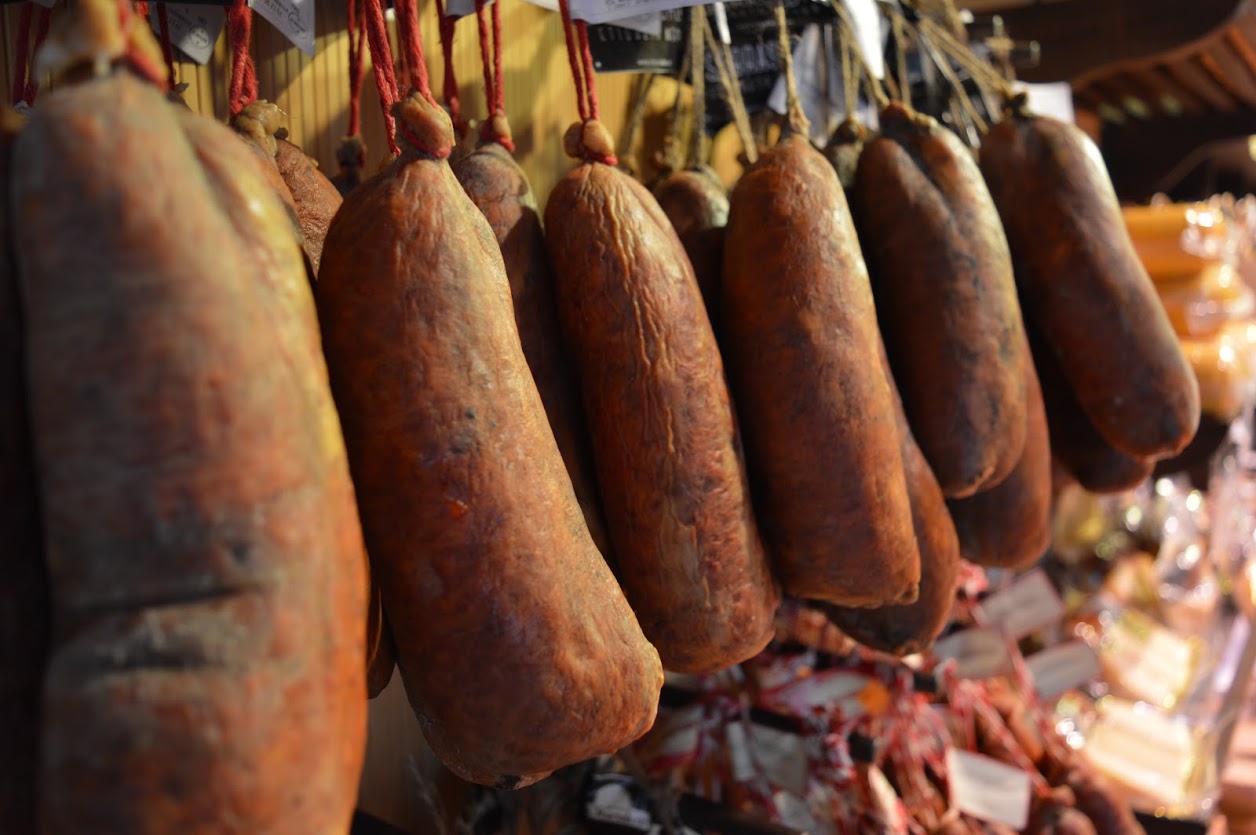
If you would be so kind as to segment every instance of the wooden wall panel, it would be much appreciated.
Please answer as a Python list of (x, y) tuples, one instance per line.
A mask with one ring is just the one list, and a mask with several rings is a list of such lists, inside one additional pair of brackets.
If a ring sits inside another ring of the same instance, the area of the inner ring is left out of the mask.
[[(561, 135), (577, 114), (558, 15), (517, 0), (503, 0), (505, 97), (520, 160), (542, 201), (554, 182), (571, 167), (561, 150)], [(348, 45), (344, 0), (316, 0), (316, 54), (312, 59), (299, 51), (259, 15), (254, 15), (253, 52), (258, 71), (260, 97), (275, 101), (286, 114), (290, 138), (317, 159), (330, 176), (336, 172), (335, 151), (348, 123)], [(190, 84), (184, 98), (195, 111), (225, 119), (230, 52), (224, 32), (208, 67), (180, 61), (176, 73), (178, 80)], [(465, 18), (457, 26), (454, 57), (464, 115), (478, 119), (485, 113), (482, 76), (474, 18)], [(630, 104), (633, 76), (626, 74), (598, 75), (598, 91), (604, 122), (617, 137)], [(383, 124), (369, 60), (364, 75), (362, 98), (363, 133), (371, 162), (380, 160), (385, 147)], [(421, 0), (420, 12), (425, 52), (437, 94), (443, 70), (433, 0)], [(0, 16), (3, 33), (0, 89), (10, 91), (19, 5), (6, 3)], [(666, 109), (676, 88), (669, 82), (653, 85), (651, 111)], [(394, 48), (396, 30), (390, 25)], [(60, 3), (55, 14), (65, 13)]]

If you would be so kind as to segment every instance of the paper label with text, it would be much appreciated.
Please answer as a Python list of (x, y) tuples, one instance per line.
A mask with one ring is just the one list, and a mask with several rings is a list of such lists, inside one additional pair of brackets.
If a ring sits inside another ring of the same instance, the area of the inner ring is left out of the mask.
[(685, 43), (684, 11), (669, 11), (634, 19), (617, 21), (613, 24), (596, 24), (589, 26), (588, 33), (590, 50), (595, 70), (600, 73), (617, 72), (651, 72), (671, 74), (678, 72), (682, 62)]
[[(216, 43), (224, 26), (226, 13), (224, 8), (220, 6), (184, 3), (167, 3), (171, 43), (193, 61), (202, 66), (209, 64)], [(155, 32), (159, 29), (158, 15), (154, 14), (150, 18)]]
[(314, 56), (315, 14), (315, 0), (249, 0), (249, 6), (273, 25), (303, 52), (312, 57)]
[(946, 768), (952, 808), (988, 822), (999, 823), (1019, 831), (1027, 826), (1032, 793), (1030, 775), (1026, 772), (983, 755), (951, 748), (946, 754)]
[(695, 0), (570, 0), (570, 11), (573, 19), (584, 20), (591, 24), (616, 22), (624, 18), (638, 17), (643, 15), (703, 5)]
[(998, 629), (977, 627), (954, 633), (938, 641), (934, 647), (934, 653), (941, 660), (955, 660), (956, 672), (961, 678), (984, 679), (1008, 673), (1014, 668), (1006, 637)]
[(1102, 668), (1098, 655), (1090, 645), (1080, 640), (1073, 640), (1036, 653), (1025, 660), (1040, 698), (1050, 699), (1096, 678), (1101, 674)]
[(1065, 605), (1043, 570), (1035, 568), (1016, 580), (1012, 584), (982, 601), (976, 609), (979, 622), (1000, 628), (1008, 635), (1017, 639), (1057, 621), (1063, 616), (1066, 610)]

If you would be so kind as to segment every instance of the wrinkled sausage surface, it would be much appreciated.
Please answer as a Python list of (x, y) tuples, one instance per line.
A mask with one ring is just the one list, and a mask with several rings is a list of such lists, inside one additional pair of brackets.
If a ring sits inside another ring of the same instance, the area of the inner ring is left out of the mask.
[(880, 338), (870, 285), (843, 193), (831, 164), (802, 137), (792, 135), (768, 151), (745, 173), (732, 194), (721, 298), (723, 343), (731, 382), (743, 428), (758, 510), (773, 556), (773, 564), (788, 594), (854, 607), (872, 607), (914, 600), (921, 574), (891, 389), (878, 360)]
[(669, 221), (647, 189), (619, 170), (595, 161), (579, 165), (554, 187), (546, 208), (547, 242), (557, 282), (560, 321), (577, 362), (604, 503), (621, 582), (647, 636), (657, 646), (667, 669), (682, 672), (710, 672), (753, 657), (770, 641), (779, 597), (752, 511), (737, 426), (729, 399), (720, 354), (687, 256)]
[[(434, 753), (465, 780), (505, 787), (525, 786), (561, 766), (619, 749), (652, 725), (663, 674), (657, 657), (589, 535), (520, 343), (502, 256), (489, 224), (464, 192), (446, 162), (409, 147), (389, 167), (351, 192), (330, 227), (316, 291), (333, 389), (342, 417), (373, 573), (377, 576), (406, 691)], [(396, 107), (406, 134), (449, 149), (453, 131), (446, 114), (414, 92)]]

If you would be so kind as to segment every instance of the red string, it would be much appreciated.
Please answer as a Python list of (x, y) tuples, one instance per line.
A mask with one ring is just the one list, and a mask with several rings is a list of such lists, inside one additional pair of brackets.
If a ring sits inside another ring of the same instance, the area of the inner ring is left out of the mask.
[(36, 28), (34, 43), (29, 52), (31, 64), (27, 70), (27, 78), (24, 90), (23, 99), (28, 106), (34, 105), (38, 89), (38, 80), (36, 76), (34, 65), (38, 52), (47, 37), (50, 25), (51, 9), (42, 6)]
[(500, 0), (492, 4), (492, 37), (490, 46), (489, 26), (485, 18), (485, 0), (476, 0), (476, 11), (487, 107), (489, 115), (481, 128), (481, 139), (486, 142), (498, 142), (508, 151), (514, 153), (514, 144), (510, 137), (498, 132), (495, 117), (505, 117), (501, 33)]
[(135, 0), (134, 5), (134, 10), (137, 15), (147, 20), (150, 18), (150, 6), (148, 0)]
[(158, 3), (157, 8), (157, 15), (160, 28), (160, 43), (163, 56), (168, 72), (169, 81), (172, 86), (175, 82), (176, 74), (173, 47), (170, 34), (170, 29), (168, 17), (168, 8), (166, 3)]
[(462, 121), (458, 87), (453, 59), (453, 46), (455, 27), (458, 18), (445, 15), (445, 0), (436, 0), (435, 5), (438, 18), (438, 29), (444, 65), (443, 86), (442, 94), (447, 106), (456, 134), (461, 135), (465, 130), (465, 125)]
[(363, 71), (363, 52), (365, 29), (365, 4), (359, 5), (353, 0), (348, 0), (347, 7), (349, 42), (349, 68), (350, 90), (349, 118), (347, 135), (356, 136), (360, 134), (361, 91)]
[(503, 54), (502, 45), (501, 4), (499, 0), (493, 4), (491, 15), (492, 19), (494, 50), (494, 80), (493, 87), (494, 95), (492, 105), (494, 112), (504, 113)]
[(24, 101), (29, 60), (29, 42), (31, 31), (33, 4), (28, 2), (23, 4), (19, 12), (18, 35), (16, 46), (14, 66), (14, 79), (12, 93), (12, 104), (16, 105), (20, 102)]
[(586, 93), (588, 101), (588, 119), (599, 120), (599, 107), (594, 79), (594, 70), (588, 38), (587, 23), (580, 19), (576, 24), (577, 34), (579, 39), (584, 71)]
[(366, 34), (372, 58), (373, 73), (383, 113), (390, 150), (394, 154), (399, 154), (400, 150), (396, 142), (396, 123), (391, 111), (393, 105), (398, 99), (398, 87), (394, 71), (392, 54), (382, 7), (381, 0), (361, 0), (364, 9)]
[(485, 0), (476, 0), (476, 12), (480, 51), (484, 81), (487, 110), (490, 116), (496, 111), (496, 81), (492, 67), (492, 56), (489, 38), (489, 32), (484, 12), (484, 6)]
[(590, 117), (584, 90), (583, 67), (581, 59), (577, 56), (576, 43), (571, 31), (573, 27), (568, 0), (558, 0), (560, 12), (564, 29), (564, 37), (577, 100), (577, 108), (581, 121), (588, 121)]
[(416, 91), (432, 105), (438, 104), (431, 92), (427, 67), (423, 52), (416, 0), (394, 0), (394, 7), (397, 12), (398, 37), (406, 56), (412, 89)]
[[(132, 71), (164, 91), (169, 88), (168, 81), (164, 76), (162, 69), (147, 53), (132, 46), (123, 56), (126, 63)], [(140, 7), (133, 8), (129, 0), (116, 0), (119, 28), (122, 33), (129, 33), (135, 24), (134, 18), (138, 16)], [(47, 30), (47, 22), (41, 18), (40, 25), (44, 35)]]
[(246, 0), (234, 0), (233, 4), (228, 12), (227, 19), (232, 51), (232, 70), (228, 96), (231, 115), (236, 115), (248, 104), (256, 100), (258, 93), (256, 73), (250, 52), (252, 13)]

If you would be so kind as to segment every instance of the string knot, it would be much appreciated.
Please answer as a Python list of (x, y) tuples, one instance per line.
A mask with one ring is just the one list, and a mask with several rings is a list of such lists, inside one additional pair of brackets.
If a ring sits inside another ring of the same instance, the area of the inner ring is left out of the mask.
[(454, 144), (454, 128), (449, 115), (444, 108), (436, 104), (417, 90), (413, 90), (409, 95), (394, 105), (393, 114), (397, 120), (398, 132), (401, 138), (416, 151), (438, 160), (449, 158)]
[(499, 110), (491, 114), (481, 127), (481, 140), (485, 143), (495, 142), (499, 144), (509, 152), (513, 153), (515, 148), (509, 123), (504, 112)]
[(600, 121), (591, 118), (573, 124), (565, 133), (563, 142), (565, 152), (572, 158), (615, 166), (618, 161), (614, 151), (614, 144), (610, 134)]

